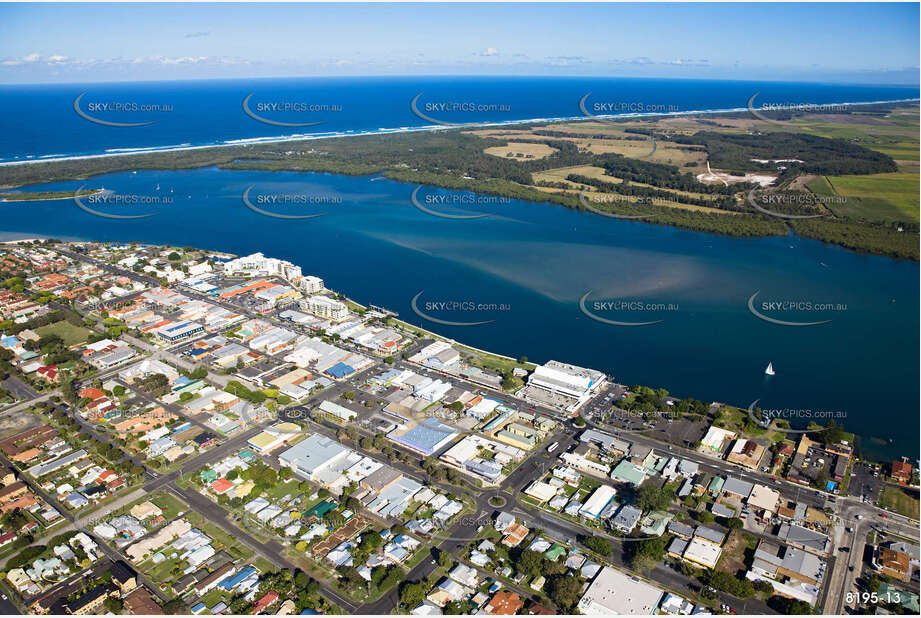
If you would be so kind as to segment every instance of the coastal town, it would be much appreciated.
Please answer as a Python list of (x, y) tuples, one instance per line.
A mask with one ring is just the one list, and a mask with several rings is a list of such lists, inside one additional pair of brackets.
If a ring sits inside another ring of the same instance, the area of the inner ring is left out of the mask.
[(239, 256), (192, 247), (45, 240), (7, 241), (0, 249), (0, 606), (9, 614), (720, 614), (918, 614), (921, 577), (917, 460), (876, 461), (863, 457), (859, 438), (834, 422), (798, 427), (731, 404), (677, 398), (659, 387), (618, 384), (617, 377), (555, 359), (537, 363), (474, 349), (407, 322), (386, 308), (362, 305), (331, 289), (319, 272), (263, 253)]

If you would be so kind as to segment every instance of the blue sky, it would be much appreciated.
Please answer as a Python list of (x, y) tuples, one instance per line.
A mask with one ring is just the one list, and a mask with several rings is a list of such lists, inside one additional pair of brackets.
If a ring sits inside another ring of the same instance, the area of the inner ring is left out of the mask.
[(0, 4), (0, 83), (47, 83), (289, 76), (483, 74), (663, 77), (918, 84), (919, 4), (361, 4), (309, 5), (281, 4)]

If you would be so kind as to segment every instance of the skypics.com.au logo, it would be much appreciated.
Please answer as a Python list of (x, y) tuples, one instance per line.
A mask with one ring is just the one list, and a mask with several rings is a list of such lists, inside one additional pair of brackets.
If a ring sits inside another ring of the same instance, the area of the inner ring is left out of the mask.
[(420, 92), (410, 100), (410, 110), (417, 117), (433, 124), (450, 127), (484, 123), (495, 119), (495, 114), (506, 114), (512, 112), (512, 108), (509, 104), (469, 100), (454, 100), (446, 99), (426, 101), (422, 100), (424, 92)]
[(789, 434), (803, 434), (821, 432), (824, 428), (820, 426), (806, 429), (791, 428), (792, 424), (801, 424), (817, 423), (821, 425), (831, 421), (840, 422), (847, 418), (846, 411), (836, 410), (817, 410), (809, 408), (757, 408), (760, 399), (756, 399), (747, 408), (749, 418), (762, 427)]
[(652, 205), (653, 201), (648, 198), (640, 198), (636, 200), (631, 200), (624, 196), (616, 195), (596, 195), (590, 198), (584, 189), (579, 195), (579, 201), (581, 206), (586, 210), (594, 214), (610, 218), (621, 219), (643, 219), (654, 216), (653, 214), (635, 215), (631, 215), (619, 214), (598, 209), (592, 204), (608, 204), (616, 208), (634, 208)]
[(133, 213), (133, 209), (140, 206), (145, 207), (170, 206), (174, 204), (173, 196), (166, 195), (118, 194), (113, 191), (102, 189), (92, 192), (86, 190), (84, 185), (74, 192), (73, 200), (80, 209), (89, 214), (103, 218), (121, 220), (139, 219), (154, 216), (158, 212)]
[[(242, 102), (242, 110), (249, 117), (262, 123), (274, 126), (296, 128), (310, 127), (322, 124), (327, 121), (325, 115), (342, 112), (344, 108), (339, 104), (320, 103), (298, 100), (253, 100), (257, 93), (253, 92), (245, 97)], [(309, 114), (313, 114), (309, 120), (304, 117)]]
[(77, 115), (86, 120), (95, 124), (109, 127), (126, 128), (148, 126), (157, 123), (158, 119), (143, 120), (126, 122), (127, 118), (140, 116), (146, 119), (158, 113), (173, 112), (173, 105), (163, 103), (144, 103), (132, 100), (83, 100), (89, 92), (83, 92), (74, 99), (73, 108)]
[(820, 104), (800, 102), (764, 102), (756, 107), (755, 100), (761, 93), (756, 91), (749, 99), (747, 103), (747, 109), (752, 116), (762, 121), (777, 125), (790, 126), (791, 122), (765, 116), (765, 112), (782, 112), (786, 114), (793, 113), (807, 113), (811, 112), (826, 113), (845, 113), (850, 106), (842, 104)]
[[(847, 203), (847, 196), (827, 195), (817, 196), (810, 193), (800, 192), (772, 192), (756, 194), (759, 189), (752, 189), (747, 196), (748, 203), (756, 210), (764, 214), (784, 219), (808, 219), (828, 216), (827, 205), (841, 205)], [(824, 211), (814, 214), (800, 214), (779, 212), (779, 209), (799, 211), (814, 211), (819, 210)]]
[(340, 207), (343, 203), (342, 197), (330, 192), (285, 192), (253, 193), (255, 185), (251, 185), (244, 190), (241, 197), (244, 205), (255, 213), (268, 217), (285, 220), (301, 220), (317, 218), (327, 214), (329, 207)]
[(800, 320), (782, 319), (787, 317), (829, 315), (848, 311), (847, 303), (822, 301), (800, 298), (791, 298), (774, 300), (770, 299), (763, 299), (756, 304), (756, 299), (760, 293), (760, 289), (750, 296), (747, 303), (748, 311), (760, 320), (777, 325), (794, 327), (815, 326), (832, 322), (832, 318), (817, 320)]
[(592, 293), (591, 289), (579, 299), (579, 307), (582, 313), (593, 320), (607, 325), (632, 327), (653, 325), (665, 321), (665, 317), (652, 320), (636, 320), (612, 319), (614, 318), (664, 315), (666, 313), (679, 311), (679, 303), (652, 301), (640, 299), (618, 299), (589, 301), (588, 298)]
[[(410, 305), (413, 312), (425, 320), (438, 324), (450, 326), (476, 326), (488, 324), (496, 321), (492, 316), (511, 311), (511, 305), (506, 303), (486, 302), (471, 299), (459, 298), (419, 301), (425, 291), (421, 291), (412, 298)], [(458, 320), (459, 317), (489, 318), (490, 319)]]
[(491, 212), (472, 213), (471, 209), (487, 209), (510, 204), (512, 199), (506, 197), (482, 195), (470, 193), (441, 193), (420, 195), (424, 188), (421, 184), (415, 188), (410, 196), (410, 200), (413, 206), (420, 211), (431, 216), (449, 220), (467, 220), (484, 218), (491, 216)]

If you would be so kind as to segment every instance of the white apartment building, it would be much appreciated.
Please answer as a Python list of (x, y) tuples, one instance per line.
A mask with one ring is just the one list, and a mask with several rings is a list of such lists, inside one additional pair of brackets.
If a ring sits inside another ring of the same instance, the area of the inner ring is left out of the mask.
[(302, 276), (301, 268), (287, 261), (274, 258), (268, 258), (259, 252), (250, 255), (237, 258), (224, 263), (224, 273), (244, 272), (251, 275), (282, 276), (289, 281)]
[(337, 321), (345, 320), (349, 314), (348, 307), (343, 303), (329, 297), (314, 295), (300, 301), (299, 305), (301, 309), (319, 317)]
[(310, 275), (302, 277), (298, 282), (298, 286), (301, 291), (307, 294), (317, 294), (323, 291), (324, 287), (324, 282), (322, 278)]

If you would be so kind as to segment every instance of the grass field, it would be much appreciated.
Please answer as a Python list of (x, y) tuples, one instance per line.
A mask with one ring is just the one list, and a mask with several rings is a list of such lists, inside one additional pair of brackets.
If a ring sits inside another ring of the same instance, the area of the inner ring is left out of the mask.
[(44, 336), (54, 334), (60, 336), (64, 342), (65, 346), (70, 347), (86, 341), (90, 333), (89, 329), (79, 326), (75, 326), (64, 320), (38, 328), (34, 331), (40, 336)]
[(484, 150), (485, 153), (494, 156), (505, 158), (512, 158), (524, 160), (538, 159), (546, 157), (559, 151), (545, 144), (524, 142), (510, 142), (504, 146), (491, 147)]
[[(834, 194), (847, 197), (849, 202), (842, 204), (829, 204), (830, 208), (838, 214), (838, 208), (845, 214), (856, 216), (863, 214), (866, 218), (876, 218), (897, 219), (919, 221), (919, 197), (918, 188), (921, 177), (918, 173), (895, 172), (897, 173), (825, 177), (826, 183)], [(810, 183), (809, 187), (818, 193), (823, 194)], [(825, 189), (820, 184), (815, 187)], [(892, 208), (896, 209), (900, 216)]]
[(277, 502), (286, 495), (290, 495), (292, 497), (296, 496), (300, 493), (299, 486), (299, 482), (297, 479), (293, 479), (285, 483), (279, 483), (267, 491), (265, 497), (272, 502)]
[[(654, 145), (651, 138), (637, 139), (638, 135), (626, 133), (624, 129), (629, 125), (613, 125), (605, 123), (582, 123), (540, 126), (534, 129), (521, 129), (516, 131), (487, 129), (469, 132), (475, 135), (497, 139), (518, 137), (522, 139), (537, 140), (563, 140), (571, 142), (581, 150), (597, 154), (615, 153), (631, 158), (644, 159), (654, 162), (680, 166), (692, 161), (702, 165), (706, 158), (706, 153), (689, 147), (664, 141), (660, 141)], [(508, 152), (529, 154), (526, 147), (543, 149), (532, 153), (534, 158), (541, 158), (550, 154), (555, 150), (544, 144), (521, 142), (511, 142), (505, 147), (488, 147), (484, 152), (497, 156), (508, 157)], [(558, 133), (570, 133), (571, 137), (556, 135), (551, 136), (541, 135), (539, 131), (548, 129)]]
[[(863, 197), (851, 194), (844, 196), (848, 199), (844, 203), (831, 200), (825, 202), (826, 207), (837, 216), (863, 219), (871, 221), (909, 221), (913, 218), (890, 201), (879, 197)], [(821, 176), (815, 178), (807, 183), (806, 187), (818, 196), (837, 196), (838, 194), (827, 177)], [(843, 177), (833, 177), (838, 184)], [(851, 180), (858, 178), (851, 176), (844, 180)]]
[[(579, 175), (614, 183), (619, 182), (619, 178), (605, 175), (605, 169), (595, 166), (571, 166), (573, 167), (557, 168), (533, 174), (534, 182), (561, 182), (567, 185), (571, 190), (585, 190), (585, 197), (593, 202), (603, 203), (612, 198), (612, 194), (599, 192), (593, 187), (567, 180), (567, 176), (571, 174)], [(676, 201), (654, 198), (652, 204), (692, 211), (735, 215), (740, 213), (703, 206), (680, 203)], [(685, 197), (701, 199), (711, 199), (708, 195), (692, 192), (662, 189), (675, 196), (676, 200)], [(616, 195), (617, 202), (635, 202), (640, 201), (640, 197)], [(563, 190), (551, 187), (536, 187), (540, 190), (548, 192), (558, 192)], [(643, 183), (633, 182), (632, 186), (658, 188)]]
[(181, 512), (188, 510), (188, 506), (172, 495), (164, 492), (154, 492), (143, 497), (119, 509), (111, 514), (112, 517), (128, 514), (131, 508), (143, 502), (149, 501), (158, 507), (163, 511), (163, 516), (167, 521), (171, 521)]
[(898, 513), (915, 519), (919, 519), (919, 500), (916, 495), (912, 495), (902, 489), (891, 486), (885, 486), (881, 493), (880, 504)]

